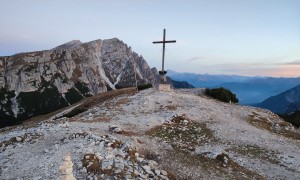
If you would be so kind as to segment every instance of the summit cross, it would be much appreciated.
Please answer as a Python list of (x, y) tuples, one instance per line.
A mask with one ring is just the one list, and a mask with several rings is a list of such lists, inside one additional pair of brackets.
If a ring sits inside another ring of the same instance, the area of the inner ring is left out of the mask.
[(159, 71), (160, 76), (161, 74), (161, 79), (164, 84), (166, 81), (166, 75), (167, 71), (164, 70), (164, 66), (165, 52), (165, 43), (176, 43), (176, 40), (170, 40), (166, 41), (165, 38), (166, 40), (166, 29), (164, 29), (163, 32), (163, 41), (154, 41), (153, 44), (157, 44), (162, 43), (163, 45), (162, 61), (162, 69), (163, 70)]

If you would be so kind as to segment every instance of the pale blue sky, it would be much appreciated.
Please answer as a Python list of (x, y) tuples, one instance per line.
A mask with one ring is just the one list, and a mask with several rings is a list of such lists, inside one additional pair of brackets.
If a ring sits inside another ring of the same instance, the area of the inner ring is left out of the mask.
[(163, 27), (167, 29), (167, 39), (178, 41), (174, 44), (167, 44), (166, 59), (166, 68), (182, 72), (192, 72), (197, 73), (275, 76), (300, 76), (300, 0), (184, 0), (79, 0), (0, 0), (0, 55), (10, 55), (21, 52), (49, 49), (66, 42), (76, 39), (86, 42), (98, 39), (105, 39), (117, 37), (132, 47), (134, 51), (144, 56), (150, 66), (161, 69), (161, 54), (162, 48), (159, 44), (153, 45), (152, 41), (161, 40)]

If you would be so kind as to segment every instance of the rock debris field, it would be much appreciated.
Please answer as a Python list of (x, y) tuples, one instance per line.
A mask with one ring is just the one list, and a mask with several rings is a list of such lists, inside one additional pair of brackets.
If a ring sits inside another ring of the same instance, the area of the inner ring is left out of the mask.
[(300, 179), (300, 134), (298, 129), (283, 121), (276, 115), (267, 110), (244, 106), (223, 103), (209, 98), (203, 95), (203, 89), (175, 90), (171, 92), (160, 92), (153, 88), (130, 95), (124, 94), (93, 105), (75, 113), (80, 104), (66, 109), (58, 114), (38, 121), (0, 130), (0, 179), (60, 179), (64, 180), (81, 179), (211, 179)]

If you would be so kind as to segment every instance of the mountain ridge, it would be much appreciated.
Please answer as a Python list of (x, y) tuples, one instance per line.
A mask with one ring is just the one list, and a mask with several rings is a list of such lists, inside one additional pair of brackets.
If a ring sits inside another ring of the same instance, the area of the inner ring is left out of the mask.
[(279, 94), (268, 98), (261, 103), (256, 105), (255, 106), (267, 109), (275, 113), (283, 114), (287, 114), (287, 115), (300, 110), (300, 85), (294, 87)]
[(173, 71), (169, 71), (169, 76), (175, 80), (187, 81), (188, 82), (196, 87), (203, 87), (212, 88), (223, 87), (228, 89), (235, 93), (240, 101), (241, 104), (246, 104), (251, 105), (260, 103), (271, 96), (273, 96), (294, 87), (300, 83), (300, 77), (288, 78), (283, 77), (279, 78), (273, 77), (249, 77), (245, 76), (225, 75), (213, 75), (205, 74), (183, 73), (177, 73)]

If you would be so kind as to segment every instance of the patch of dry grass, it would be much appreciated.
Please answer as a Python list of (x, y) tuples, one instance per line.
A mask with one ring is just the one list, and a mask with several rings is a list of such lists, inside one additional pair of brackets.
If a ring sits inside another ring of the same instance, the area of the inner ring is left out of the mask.
[(25, 142), (25, 141), (30, 143), (32, 144), (36, 142), (38, 138), (39, 139), (42, 135), (41, 134), (33, 133), (26, 133), (22, 136), (18, 136), (10, 138), (9, 140), (0, 142), (0, 147), (7, 147), (9, 145), (13, 145), (17, 143), (21, 143)]
[(139, 152), (135, 149), (132, 149), (131, 148), (127, 149), (127, 151), (128, 155), (124, 158), (126, 159), (129, 158), (131, 162), (136, 163), (137, 162), (137, 158), (136, 153), (137, 153)]
[(119, 107), (123, 105), (128, 103), (129, 102), (129, 98), (125, 97), (121, 97), (123, 98), (119, 98), (117, 101), (115, 105), (118, 107)]
[(175, 111), (177, 108), (177, 106), (173, 105), (167, 105), (166, 108), (171, 111)]
[(272, 131), (272, 124), (267, 118), (259, 116), (255, 114), (251, 115), (250, 114), (247, 120), (248, 123), (256, 127), (261, 129), (265, 129), (269, 131)]
[(277, 116), (271, 117), (275, 119), (273, 120), (271, 120), (266, 117), (262, 117), (262, 116), (255, 112), (252, 112), (252, 115), (249, 115), (247, 119), (247, 121), (249, 124), (254, 126), (260, 129), (267, 130), (273, 133), (274, 133), (285, 136), (285, 137), (293, 139), (300, 141), (300, 133), (296, 131), (291, 129), (292, 125), (289, 123), (282, 120), (279, 120)]
[(112, 119), (112, 117), (103, 116), (99, 117), (101, 116), (97, 117), (94, 117), (94, 118), (90, 120), (86, 120), (82, 118), (74, 117), (69, 119), (69, 122), (75, 122), (90, 123), (105, 122), (110, 122)]
[(239, 154), (253, 158), (259, 159), (265, 161), (267, 161), (273, 164), (279, 164), (280, 162), (277, 156), (279, 153), (272, 150), (270, 150), (260, 147), (251, 145), (247, 145), (245, 146), (239, 146), (228, 149), (225, 151), (232, 151)]
[(190, 148), (196, 146), (213, 141), (217, 141), (214, 137), (211, 129), (207, 128), (205, 123), (199, 123), (188, 120), (188, 118), (184, 116), (174, 116), (170, 122), (174, 122), (170, 124), (164, 124), (160, 126), (155, 127), (146, 132), (147, 135), (149, 135), (153, 137), (158, 137), (164, 141), (165, 141), (177, 146), (181, 146), (183, 148)]
[(101, 168), (100, 167), (100, 161), (96, 155), (94, 154), (86, 154), (82, 160), (81, 159), (83, 167), (85, 167), (88, 173), (92, 173), (97, 174), (99, 173)]
[[(259, 174), (239, 165), (239, 164), (235, 162), (226, 154), (222, 154), (218, 155), (216, 159), (209, 158), (204, 155), (198, 155), (189, 151), (194, 151), (195, 147), (203, 145), (207, 143), (215, 143), (220, 141), (214, 137), (212, 130), (207, 127), (205, 123), (200, 123), (192, 121), (185, 115), (183, 116), (174, 116), (171, 120), (172, 124), (164, 124), (160, 126), (155, 127), (149, 130), (146, 134), (153, 137), (157, 137), (164, 141), (172, 145), (172, 150), (168, 150), (165, 154), (164, 159), (171, 162), (176, 159), (176, 160), (180, 165), (182, 167), (194, 169), (198, 169), (204, 171), (209, 174), (214, 174), (217, 176), (225, 177), (230, 179), (239, 177), (243, 179), (264, 179), (264, 177)], [(188, 179), (192, 177), (186, 174), (190, 174), (188, 173), (184, 172), (175, 176), (180, 179)], [(170, 171), (177, 172), (176, 168), (171, 165), (166, 165), (165, 163), (164, 168)]]
[[(265, 179), (263, 176), (240, 165), (231, 159), (228, 155), (224, 154), (219, 155), (216, 159), (212, 159), (205, 156), (201, 155), (192, 154), (177, 147), (173, 147), (173, 150), (168, 150), (167, 154), (168, 155), (164, 157), (166, 162), (171, 162), (176, 159), (176, 161), (180, 163), (180, 167), (173, 167), (171, 163), (165, 164), (163, 168), (168, 169), (172, 171), (179, 171), (183, 167), (189, 171), (190, 168), (191, 172), (182, 172), (176, 175), (179, 177), (176, 179), (190, 179), (195, 170), (198, 172), (203, 172), (210, 175), (212, 177), (216, 176), (217, 177), (222, 177), (228, 179)], [(192, 178), (195, 179), (195, 176)]]
[(112, 144), (111, 143), (110, 147), (115, 148), (119, 148), (124, 144), (122, 142), (118, 140), (114, 140)]

